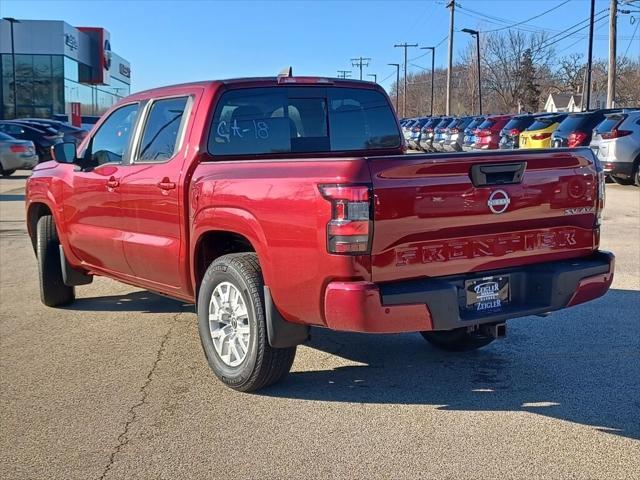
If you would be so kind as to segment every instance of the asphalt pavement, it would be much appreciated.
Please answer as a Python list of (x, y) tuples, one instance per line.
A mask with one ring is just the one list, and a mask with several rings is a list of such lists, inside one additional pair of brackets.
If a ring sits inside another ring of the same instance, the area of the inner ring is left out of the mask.
[(361, 478), (484, 478), (613, 479), (640, 478), (640, 189), (609, 184), (601, 246), (617, 254), (615, 281), (609, 294), (596, 301), (543, 317), (528, 317), (508, 322), (508, 337), (474, 353), (443, 353), (432, 348), (418, 335), (362, 335), (313, 330), (311, 342), (300, 347), (291, 374), (285, 382), (255, 394), (241, 394), (222, 386), (209, 370), (201, 350), (193, 307), (102, 278), (77, 289), (78, 301), (62, 309), (45, 308), (39, 301), (36, 262), (24, 224), (24, 171), (0, 180), (0, 479)]

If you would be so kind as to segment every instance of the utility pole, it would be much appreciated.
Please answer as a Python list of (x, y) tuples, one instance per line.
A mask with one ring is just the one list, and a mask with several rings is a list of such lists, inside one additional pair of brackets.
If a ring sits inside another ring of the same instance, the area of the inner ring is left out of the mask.
[(583, 106), (583, 110), (588, 111), (590, 107), (591, 93), (591, 84), (592, 66), (593, 44), (594, 16), (595, 4), (595, 0), (590, 0), (590, 18), (589, 31), (588, 54), (587, 76), (586, 95), (586, 102)]
[(615, 105), (615, 88), (616, 64), (617, 20), (617, 0), (610, 0), (609, 31), (609, 52), (608, 71), (607, 94), (607, 108), (613, 108)]
[(434, 112), (434, 86), (435, 64), (435, 47), (421, 47), (421, 49), (431, 50), (432, 61), (431, 64), (431, 95), (430, 112), (430, 116), (433, 116)]
[(363, 78), (362, 72), (363, 70), (363, 66), (368, 66), (370, 61), (371, 61), (371, 58), (367, 58), (360, 57), (358, 58), (351, 58), (352, 66), (357, 67), (359, 67), (360, 74), (359, 79), (362, 80)]
[(403, 100), (403, 117), (406, 117), (406, 113), (407, 91), (407, 49), (411, 47), (417, 47), (419, 44), (410, 44), (406, 43), (401, 44), (397, 44), (393, 46), (398, 49), (399, 47), (404, 48), (404, 79)]
[(451, 0), (446, 7), (451, 9), (450, 14), (449, 36), (448, 47), (448, 62), (447, 77), (446, 100), (446, 116), (450, 115), (451, 105), (451, 97), (452, 75), (453, 53), (453, 43), (454, 21), (455, 1)]
[(399, 83), (400, 73), (399, 75), (400, 69), (400, 64), (394, 63), (390, 63), (387, 65), (396, 67), (396, 100), (395, 104), (396, 108), (396, 115), (399, 115), (399, 90), (400, 88)]
[(377, 83), (377, 74), (367, 74), (367, 76), (372, 77), (373, 77), (373, 82), (376, 83)]
[(342, 78), (345, 79), (351, 76), (352, 71), (346, 70), (337, 70), (338, 74), (338, 78)]

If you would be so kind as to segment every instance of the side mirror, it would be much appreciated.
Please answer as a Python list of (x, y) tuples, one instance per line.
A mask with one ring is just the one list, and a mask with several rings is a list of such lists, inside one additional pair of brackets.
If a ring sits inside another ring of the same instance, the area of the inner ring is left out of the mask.
[(70, 164), (75, 163), (77, 159), (76, 148), (75, 143), (71, 142), (64, 142), (55, 144), (51, 148), (52, 156), (55, 161), (59, 163)]

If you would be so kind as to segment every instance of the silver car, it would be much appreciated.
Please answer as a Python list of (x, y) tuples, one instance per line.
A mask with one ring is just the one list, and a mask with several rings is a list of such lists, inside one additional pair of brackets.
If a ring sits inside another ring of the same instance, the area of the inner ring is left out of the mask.
[(9, 176), (19, 169), (32, 169), (38, 162), (38, 157), (35, 150), (35, 147), (32, 141), (16, 139), (6, 134), (0, 132), (0, 173), (4, 176)]
[(607, 114), (602, 122), (597, 125), (593, 131), (590, 147), (602, 164), (605, 172), (612, 180), (619, 184), (640, 186), (640, 110), (624, 110), (620, 112)]

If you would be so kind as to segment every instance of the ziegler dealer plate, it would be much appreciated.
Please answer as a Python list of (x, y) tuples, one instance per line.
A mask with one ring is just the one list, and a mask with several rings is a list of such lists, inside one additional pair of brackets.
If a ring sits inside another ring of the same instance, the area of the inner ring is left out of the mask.
[(485, 312), (499, 310), (503, 306), (509, 303), (510, 299), (510, 294), (509, 275), (502, 276), (494, 276), (475, 279), (465, 281), (466, 307), (470, 310), (477, 312)]

